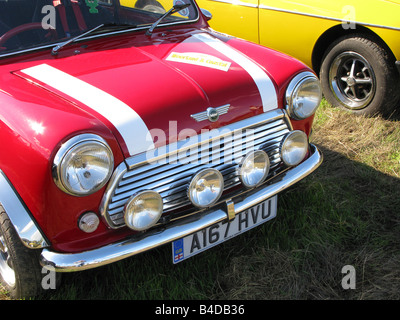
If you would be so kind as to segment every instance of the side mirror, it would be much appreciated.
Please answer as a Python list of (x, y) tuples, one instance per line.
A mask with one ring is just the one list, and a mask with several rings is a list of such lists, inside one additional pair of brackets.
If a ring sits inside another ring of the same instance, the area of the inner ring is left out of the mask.
[(212, 15), (211, 12), (205, 9), (202, 8), (200, 9), (202, 13), (205, 17), (207, 21), (211, 20), (212, 19)]

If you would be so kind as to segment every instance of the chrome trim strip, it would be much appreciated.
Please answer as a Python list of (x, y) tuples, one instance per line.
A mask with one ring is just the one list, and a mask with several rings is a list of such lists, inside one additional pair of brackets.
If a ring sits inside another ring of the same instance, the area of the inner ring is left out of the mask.
[[(210, 1), (224, 3), (228, 4), (241, 6), (246, 7), (256, 8), (274, 11), (287, 13), (301, 15), (311, 17), (331, 20), (341, 22), (347, 22), (347, 20), (320, 15), (290, 10), (269, 6), (262, 4), (259, 5), (246, 3), (239, 0), (208, 0)], [(400, 31), (400, 28), (373, 24), (354, 21), (354, 23), (365, 26), (372, 27), (387, 29), (391, 30)]]
[(209, 0), (215, 2), (219, 2), (229, 4), (241, 6), (243, 7), (258, 8), (258, 5), (256, 4), (248, 3), (238, 0)]
[[(301, 15), (309, 17), (324, 19), (341, 22), (347, 22), (347, 20), (326, 16), (314, 14), (307, 13), (296, 11), (284, 9), (268, 6), (261, 4), (259, 7), (259, 9), (281, 12), (285, 13)], [(356, 24), (363, 25), (363, 26), (380, 28), (398, 31), (400, 31), (400, 28), (373, 24), (356, 21), (353, 22)], [(218, 1), (216, 0), (211, 0), (214, 1)]]
[[(43, 267), (53, 268), (59, 272), (69, 272), (85, 270), (106, 265), (144, 252), (181, 238), (185, 236), (201, 230), (214, 224), (228, 219), (228, 213), (221, 209), (213, 209), (215, 210), (206, 211), (198, 215), (189, 217), (172, 223), (167, 227), (140, 234), (139, 236), (133, 236), (122, 241), (93, 250), (77, 253), (61, 253), (52, 251), (48, 249), (43, 250), (40, 257), (40, 262)], [(239, 197), (237, 201), (234, 205), (235, 214), (248, 209), (270, 198), (294, 184), (307, 176), (317, 169), (321, 163), (323, 157), (319, 150), (314, 145), (310, 145), (311, 154), (309, 158), (299, 165), (276, 176), (266, 184), (258, 188), (243, 200)], [(231, 201), (235, 201), (234, 197)]]
[(8, 216), (23, 244), (30, 249), (35, 249), (48, 247), (49, 245), (47, 241), (22, 201), (6, 176), (0, 168), (0, 203)]
[(101, 216), (106, 222), (108, 227), (113, 228), (114, 224), (115, 223), (111, 220), (111, 216), (107, 214), (107, 209), (111, 200), (116, 187), (123, 176), (124, 176), (128, 169), (126, 164), (123, 161), (115, 170), (106, 189), (99, 207), (99, 211)]

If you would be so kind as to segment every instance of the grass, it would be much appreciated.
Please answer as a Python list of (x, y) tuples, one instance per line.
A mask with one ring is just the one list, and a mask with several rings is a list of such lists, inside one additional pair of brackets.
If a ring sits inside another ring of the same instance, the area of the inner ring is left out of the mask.
[[(65, 274), (61, 288), (41, 298), (48, 300), (117, 299), (159, 300), (196, 299), (349, 299), (353, 300), (388, 299), (400, 299), (400, 127), (399, 116), (389, 119), (356, 117), (344, 111), (332, 108), (324, 100), (315, 118), (313, 141), (324, 152), (324, 162), (316, 172), (279, 196), (278, 215), (273, 221), (208, 251), (177, 265), (171, 264), (171, 247), (167, 246), (105, 267), (77, 273)], [(344, 276), (341, 269), (347, 265), (354, 266), (356, 273), (356, 289), (344, 290), (341, 283)], [(0, 291), (0, 299), (6, 299), (5, 291)]]

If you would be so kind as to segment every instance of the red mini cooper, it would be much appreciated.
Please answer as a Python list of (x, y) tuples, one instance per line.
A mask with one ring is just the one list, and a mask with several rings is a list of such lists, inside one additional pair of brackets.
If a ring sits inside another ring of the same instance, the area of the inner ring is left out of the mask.
[(274, 218), (277, 212), (277, 195), (315, 170), (323, 160), (320, 152), (309, 140), (314, 114), (321, 100), (321, 91), (318, 79), (310, 69), (295, 59), (258, 45), (213, 31), (208, 27), (209, 13), (201, 10), (193, 0), (124, 0), (57, 0), (0, 0), (0, 271), (2, 283), (13, 297), (35, 296), (42, 291), (43, 270), (59, 274), (102, 266), (166, 244), (171, 245), (172, 263), (178, 263), (209, 248)]

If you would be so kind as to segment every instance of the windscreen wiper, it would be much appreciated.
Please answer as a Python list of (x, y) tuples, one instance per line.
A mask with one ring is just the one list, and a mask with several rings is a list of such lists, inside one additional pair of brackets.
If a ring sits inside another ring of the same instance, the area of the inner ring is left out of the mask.
[(152, 24), (150, 28), (146, 31), (146, 35), (149, 36), (151, 36), (154, 30), (158, 25), (163, 20), (167, 17), (184, 9), (190, 6), (191, 4), (189, 3), (187, 4), (179, 4), (175, 5), (168, 11), (155, 22)]
[(57, 55), (59, 50), (71, 43), (72, 43), (76, 41), (82, 37), (93, 32), (98, 29), (104, 26), (104, 24), (101, 24), (91, 29), (84, 33), (70, 39), (52, 48), (52, 55)]
[(120, 28), (129, 28), (136, 27), (136, 25), (126, 24), (106, 23), (108, 24), (101, 24), (87, 31), (86, 32), (76, 36), (52, 48), (52, 55), (57, 55), (59, 50), (68, 45), (93, 32), (101, 28), (106, 28), (104, 29), (111, 28), (109, 29)]

